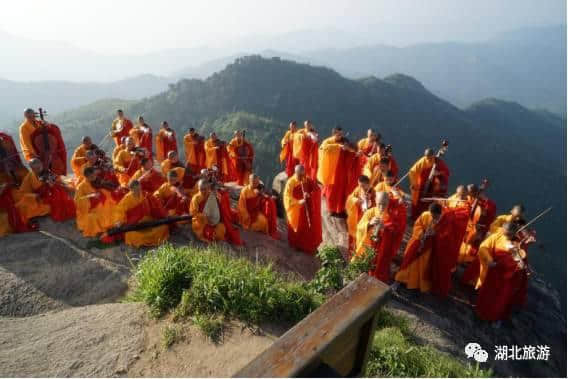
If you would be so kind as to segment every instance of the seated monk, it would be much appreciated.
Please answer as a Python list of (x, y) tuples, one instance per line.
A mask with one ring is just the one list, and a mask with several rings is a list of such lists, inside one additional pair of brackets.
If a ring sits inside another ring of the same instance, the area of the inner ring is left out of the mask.
[(125, 148), (119, 151), (115, 160), (114, 161), (114, 167), (118, 177), (119, 183), (123, 186), (127, 186), (134, 174), (140, 169), (141, 165), (140, 160), (146, 156), (145, 150), (137, 147), (131, 137), (127, 137), (125, 141)]
[(145, 122), (143, 117), (139, 115), (137, 122), (129, 132), (129, 136), (133, 138), (136, 145), (145, 149), (148, 153), (148, 157), (151, 158), (153, 154), (153, 149), (152, 145), (153, 143), (152, 134), (152, 130), (150, 126)]
[(168, 154), (168, 159), (164, 160), (161, 165), (162, 172), (166, 177), (168, 172), (173, 170), (176, 171), (177, 177), (180, 183), (185, 194), (191, 198), (197, 191), (197, 178), (199, 178), (199, 175), (194, 173), (191, 168), (191, 166), (184, 167), (179, 160), (178, 153), (175, 151), (170, 151)]
[(390, 268), (393, 257), (396, 255), (398, 247), (394, 245), (397, 238), (397, 232), (396, 217), (389, 212), (389, 204), (390, 200), (389, 195), (385, 192), (378, 192), (376, 195), (376, 206), (366, 211), (357, 225), (356, 236), (356, 252), (357, 256), (361, 256), (369, 249), (374, 250), (375, 254), (374, 263), (374, 268), (369, 274), (386, 283), (390, 282), (391, 278)]
[(514, 205), (509, 214), (501, 215), (496, 218), (491, 224), (489, 229), (489, 233), (492, 234), (497, 233), (501, 231), (501, 227), (506, 223), (513, 223), (519, 226), (521, 222), (524, 222), (524, 207), (521, 203), (516, 205)]
[(277, 227), (277, 222), (276, 205), (273, 198), (261, 192), (261, 184), (258, 175), (250, 174), (249, 184), (243, 187), (240, 193), (238, 204), (238, 216), (240, 225), (245, 229), (264, 233), (269, 235), (276, 239), (279, 238)]
[(197, 133), (194, 128), (190, 128), (188, 134), (184, 135), (184, 140), (185, 158), (186, 166), (191, 168), (194, 173), (198, 173), (199, 172), (206, 167), (205, 164), (206, 157), (205, 156), (205, 148), (204, 146), (205, 142), (204, 138)]
[[(409, 178), (411, 192), (412, 206), (412, 219), (415, 220), (428, 206), (431, 202), (422, 201), (422, 198), (429, 197), (445, 197), (450, 174), (449, 169), (443, 160), (436, 156), (433, 149), (429, 148), (425, 150), (424, 156), (417, 161), (410, 169), (408, 174)], [(436, 164), (434, 172), (431, 170)], [(430, 180), (430, 173), (434, 174)]]
[(362, 155), (369, 158), (378, 152), (378, 148), (381, 141), (381, 135), (377, 133), (372, 129), (368, 129), (367, 133), (367, 137), (362, 139), (358, 141), (357, 146)]
[(316, 180), (318, 169), (318, 135), (313, 125), (309, 119), (304, 122), (304, 128), (298, 130), (293, 137), (293, 155), (304, 168), (307, 176), (312, 180)]
[(315, 254), (322, 240), (321, 203), (321, 191), (317, 183), (306, 175), (303, 165), (297, 165), (295, 169), (295, 173), (287, 182), (285, 186), (283, 198), (284, 207), (286, 211), (288, 224), (288, 241), (290, 246), (311, 255)]
[(226, 143), (218, 138), (215, 132), (212, 132), (209, 139), (206, 141), (204, 146), (206, 155), (206, 168), (211, 169), (214, 165), (219, 169), (220, 179), (223, 183), (231, 181), (235, 178), (234, 172), (234, 168), (228, 154), (226, 147)]
[(75, 217), (75, 205), (59, 177), (44, 170), (43, 165), (39, 159), (34, 158), (28, 162), (31, 170), (24, 179), (20, 187), (20, 199), (16, 205), (24, 221), (27, 222), (32, 218), (42, 216), (49, 214), (54, 221), (61, 222)]
[(83, 173), (84, 180), (79, 184), (75, 193), (74, 201), (76, 206), (77, 226), (85, 237), (94, 237), (102, 233), (112, 226), (112, 217), (114, 203), (108, 190), (96, 188), (95, 184), (97, 180), (96, 168), (92, 167), (86, 167)]
[(179, 177), (177, 170), (169, 170), (166, 176), (167, 181), (160, 186), (154, 193), (155, 197), (160, 200), (161, 204), (168, 213), (168, 216), (179, 216), (188, 214), (190, 205), (190, 197), (188, 197), (184, 191), (182, 183), (182, 178)]
[(90, 150), (91, 146), (93, 145), (90, 137), (86, 136), (82, 138), (82, 142), (75, 150), (71, 158), (71, 164), (73, 172), (76, 178), (82, 175), (81, 167), (86, 161), (86, 154), (88, 150)]
[(130, 131), (133, 126), (131, 120), (124, 117), (123, 111), (119, 109), (117, 112), (117, 117), (113, 120), (110, 133), (115, 140), (116, 146), (120, 145), (123, 137), (129, 137)]
[(193, 216), (192, 221), (192, 229), (198, 239), (205, 242), (219, 241), (223, 240), (238, 245), (242, 244), (239, 233), (232, 224), (232, 219), (230, 205), (225, 203), (219, 198), (216, 190), (212, 190), (210, 185), (206, 179), (201, 179), (198, 183), (198, 192), (193, 196), (190, 206), (190, 214)]
[(178, 152), (176, 151), (170, 151), (167, 156), (167, 160), (166, 158), (160, 165), (161, 171), (164, 176), (166, 176), (169, 171), (173, 169), (180, 169), (185, 170), (185, 168), (179, 159)]
[(292, 121), (289, 126), (289, 129), (284, 136), (281, 141), (281, 150), (279, 158), (280, 158), (280, 162), (285, 162), (285, 166), (286, 176), (291, 177), (294, 173), (294, 167), (299, 164), (299, 160), (294, 157), (293, 152), (293, 145), (294, 135), (297, 130), (297, 121)]
[(86, 168), (92, 167), (94, 168), (97, 164), (98, 160), (98, 156), (95, 150), (88, 150), (85, 155), (83, 159), (83, 163), (81, 165), (79, 175), (76, 176), (73, 181), (75, 188), (77, 188), (81, 182), (85, 179), (84, 174)]
[(252, 173), (252, 168), (254, 156), (254, 150), (252, 146), (245, 138), (244, 131), (238, 130), (235, 133), (235, 137), (228, 143), (227, 150), (233, 166), (235, 170), (234, 176), (236, 177), (237, 184), (243, 186), (248, 184), (250, 174)]
[(139, 181), (141, 188), (144, 193), (148, 193), (152, 194), (159, 189), (161, 185), (165, 183), (165, 179), (163, 175), (159, 172), (153, 168), (153, 163), (151, 159), (147, 158), (141, 158), (141, 168), (133, 175), (131, 180), (135, 180)]
[[(144, 222), (165, 218), (167, 214), (157, 199), (151, 194), (144, 194), (141, 188), (140, 182), (136, 180), (132, 180), (129, 185), (130, 192), (118, 203), (114, 215), (116, 226), (133, 225)], [(130, 246), (136, 247), (149, 246), (157, 246), (165, 242), (169, 237), (169, 228), (167, 224), (126, 232), (124, 236), (125, 243)]]
[(504, 223), (500, 232), (492, 234), (479, 246), (479, 258), (481, 262), (481, 275), (478, 283), (479, 291), (475, 308), (480, 319), (488, 321), (497, 321), (496, 326), (500, 326), (500, 321), (509, 319), (512, 311), (516, 307), (524, 306), (526, 302), (528, 275), (527, 255), (524, 247), (518, 239), (517, 226), (512, 223)]
[(326, 200), (327, 209), (331, 217), (345, 217), (345, 207), (347, 198), (357, 185), (359, 162), (357, 148), (344, 137), (342, 128), (338, 126), (333, 129), (332, 136), (324, 140), (319, 149), (318, 157), (319, 161), (318, 165), (317, 180), (323, 185), (323, 189), (322, 193)]
[(474, 286), (479, 275), (479, 267), (478, 250), (479, 246), (486, 236), (489, 231), (490, 226), (496, 218), (496, 204), (483, 193), (481, 191), (478, 186), (474, 184), (467, 185), (468, 195), (468, 200), (470, 208), (465, 234), (462, 241), (459, 253), (458, 262), (468, 264), (462, 278), (462, 283)]
[(394, 280), (405, 284), (408, 289), (417, 289), (421, 292), (432, 292), (441, 296), (447, 296), (451, 282), (451, 273), (455, 263), (455, 257), (451, 253), (459, 243), (454, 237), (453, 220), (452, 214), (444, 212), (442, 206), (437, 203), (431, 203), (428, 211), (423, 212), (414, 224), (411, 238), (407, 244), (402, 264)]
[(355, 242), (356, 238), (357, 225), (366, 211), (375, 206), (375, 192), (370, 185), (369, 177), (361, 175), (358, 180), (358, 185), (348, 197), (346, 203), (347, 220), (346, 220), (348, 235), (348, 249), (349, 253), (354, 253), (356, 246)]
[(112, 160), (113, 164), (114, 163), (120, 152), (120, 151), (125, 149), (126, 147), (126, 141), (127, 137), (122, 137), (120, 143), (114, 148), (111, 156)]
[(169, 151), (178, 151), (177, 146), (176, 134), (174, 130), (170, 127), (167, 121), (163, 121), (160, 126), (160, 129), (156, 136), (156, 160), (161, 163), (164, 159), (165, 160)]

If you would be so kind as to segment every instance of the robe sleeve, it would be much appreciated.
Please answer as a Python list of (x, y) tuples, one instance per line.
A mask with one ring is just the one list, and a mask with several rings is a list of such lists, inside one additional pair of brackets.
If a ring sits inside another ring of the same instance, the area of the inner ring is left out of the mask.
[(250, 215), (249, 215), (246, 202), (247, 202), (247, 196), (249, 192), (249, 188), (246, 188), (241, 191), (237, 207), (238, 207), (239, 219), (240, 224), (244, 227), (248, 227), (250, 223)]
[[(335, 183), (336, 170), (341, 152), (341, 145), (327, 140), (322, 143), (320, 147), (321, 151), (319, 155), (318, 171), (317, 178), (323, 185), (331, 185)], [(346, 174), (344, 173), (338, 173), (341, 174)]]
[(356, 231), (356, 255), (361, 256), (365, 251), (365, 245), (367, 238), (368, 229), (370, 220), (373, 218), (374, 213), (374, 209), (372, 208), (364, 213), (361, 219), (357, 224)]
[(283, 200), (287, 215), (288, 222), (296, 232), (299, 225), (301, 206), (298, 200), (294, 198), (293, 193), (294, 188), (298, 185), (298, 181), (294, 179), (290, 179), (286, 184), (284, 192)]
[(421, 158), (410, 168), (409, 173), (409, 180), (412, 188), (413, 187), (417, 187), (418, 183), (422, 170), (424, 166), (424, 158)]
[(349, 235), (355, 236), (357, 227), (359, 210), (358, 200), (359, 190), (357, 187), (347, 198), (345, 209), (346, 207), (347, 218), (346, 222)]

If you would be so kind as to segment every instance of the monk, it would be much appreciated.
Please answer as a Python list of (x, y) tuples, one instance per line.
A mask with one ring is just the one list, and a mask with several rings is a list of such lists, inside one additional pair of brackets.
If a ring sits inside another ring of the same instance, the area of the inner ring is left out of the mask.
[(78, 185), (74, 199), (76, 208), (77, 226), (85, 237), (94, 237), (102, 233), (112, 226), (112, 216), (114, 203), (108, 191), (94, 187), (97, 179), (96, 169), (93, 167), (86, 167), (83, 173), (85, 179)]
[[(412, 219), (415, 220), (428, 206), (429, 202), (420, 201), (424, 197), (445, 197), (447, 189), (450, 173), (449, 169), (443, 160), (436, 156), (433, 149), (429, 148), (425, 150), (424, 156), (413, 165), (409, 171), (409, 176), (412, 204)], [(435, 163), (436, 169), (433, 171), (431, 170)]]
[(332, 136), (324, 140), (320, 147), (317, 180), (323, 184), (323, 195), (326, 199), (327, 209), (332, 217), (346, 217), (345, 212), (345, 207), (347, 198), (357, 185), (358, 176), (359, 161), (357, 149), (345, 138), (341, 127), (334, 127)]
[(19, 190), (21, 198), (16, 205), (25, 223), (32, 218), (47, 215), (49, 214), (54, 221), (62, 222), (75, 217), (75, 205), (72, 199), (68, 194), (59, 176), (53, 174), (44, 169), (42, 162), (38, 158), (34, 158), (28, 162), (31, 170), (24, 179)]
[(378, 147), (381, 142), (381, 135), (377, 133), (372, 129), (368, 129), (367, 133), (367, 137), (359, 140), (357, 145), (359, 150), (365, 157), (369, 158), (378, 152)]
[(313, 125), (309, 119), (304, 122), (304, 127), (293, 134), (293, 156), (305, 169), (306, 174), (311, 180), (316, 180), (318, 169), (318, 136)]
[(518, 226), (524, 219), (523, 215), (525, 210), (523, 204), (518, 204), (513, 206), (509, 214), (501, 215), (496, 218), (490, 226), (489, 231), (490, 235), (501, 231), (501, 227), (506, 223), (513, 223)]
[(205, 146), (204, 148), (205, 141), (203, 137), (198, 134), (194, 128), (190, 128), (188, 133), (184, 137), (185, 162), (187, 167), (190, 167), (194, 173), (199, 173), (202, 169), (206, 167), (205, 162)]
[(137, 146), (144, 148), (148, 152), (148, 156), (151, 158), (153, 154), (153, 150), (152, 143), (153, 145), (152, 132), (152, 128), (147, 124), (142, 116), (138, 116), (137, 122), (129, 132), (129, 136), (133, 138)]
[(82, 142), (75, 150), (71, 158), (71, 164), (74, 175), (77, 177), (81, 176), (82, 172), (81, 171), (81, 167), (86, 161), (86, 154), (93, 144), (91, 138), (87, 136), (82, 137)]
[(458, 185), (456, 188), (456, 192), (450, 196), (448, 198), (447, 206), (450, 208), (454, 208), (458, 207), (463, 206), (469, 203), (468, 197), (468, 193), (466, 187), (463, 185)]
[(111, 157), (113, 163), (116, 160), (120, 151), (126, 149), (126, 141), (127, 137), (122, 137), (120, 142), (113, 150)]
[(164, 160), (161, 165), (162, 172), (167, 178), (167, 173), (171, 171), (176, 171), (177, 177), (181, 184), (183, 189), (184, 193), (191, 198), (197, 191), (197, 181), (199, 178), (199, 171), (195, 173), (189, 165), (184, 167), (182, 163), (179, 161), (179, 157), (177, 151), (170, 151), (168, 154), (168, 159)]
[(395, 243), (398, 228), (396, 224), (396, 217), (389, 213), (389, 204), (390, 200), (389, 195), (385, 192), (378, 192), (376, 195), (376, 206), (366, 211), (357, 225), (356, 242), (356, 250), (357, 256), (363, 255), (367, 249), (374, 250), (375, 254), (374, 263), (374, 267), (369, 274), (386, 283), (390, 282), (391, 278), (391, 270), (390, 268), (393, 257), (397, 254), (397, 247)]
[(21, 148), (21, 151), (26, 161), (39, 157), (32, 146), (31, 135), (35, 129), (39, 126), (39, 122), (36, 119), (35, 112), (32, 108), (27, 108), (24, 112), (24, 119), (23, 123), (19, 126), (19, 136)]
[(239, 223), (244, 229), (267, 234), (278, 240), (278, 238), (276, 204), (273, 198), (267, 195), (262, 193), (260, 180), (258, 175), (250, 174), (249, 183), (241, 190), (238, 203), (238, 213)]
[(179, 216), (188, 214), (190, 203), (190, 197), (187, 196), (184, 190), (182, 180), (175, 169), (167, 172), (167, 182), (163, 183), (154, 193), (154, 196), (159, 199), (162, 205), (167, 212), (169, 216)]
[(120, 109), (116, 111), (117, 116), (112, 122), (110, 134), (114, 139), (117, 146), (120, 145), (121, 141), (123, 137), (130, 137), (130, 131), (133, 126), (132, 121), (124, 117), (124, 112)]
[(291, 177), (294, 173), (294, 167), (299, 164), (299, 160), (294, 157), (293, 150), (294, 136), (297, 131), (297, 121), (292, 121), (289, 125), (289, 130), (285, 134), (281, 141), (280, 162), (285, 162), (285, 170), (287, 177)]
[(125, 141), (125, 148), (119, 151), (114, 162), (114, 167), (121, 185), (127, 186), (132, 177), (141, 166), (140, 160), (146, 156), (145, 151), (140, 149), (136, 146), (134, 141), (131, 137), (127, 137)]
[(391, 162), (390, 158), (386, 157), (382, 157), (377, 153), (368, 159), (363, 169), (363, 174), (370, 178), (371, 186), (374, 187), (380, 182), (384, 181), (386, 173), (389, 171), (393, 172), (390, 167), (391, 167)]
[(159, 189), (161, 185), (165, 183), (165, 179), (163, 175), (159, 172), (153, 168), (153, 163), (151, 159), (145, 157), (141, 159), (141, 168), (133, 175), (131, 180), (135, 180), (139, 181), (141, 189), (144, 193), (148, 193), (152, 194)]
[(252, 168), (254, 156), (254, 150), (252, 146), (245, 138), (244, 131), (238, 130), (235, 133), (235, 137), (228, 143), (227, 150), (232, 163), (232, 165), (235, 169), (235, 173), (237, 184), (243, 186), (249, 184), (249, 177), (252, 172)]
[(156, 136), (156, 157), (157, 161), (161, 163), (166, 158), (169, 151), (178, 151), (177, 147), (176, 134), (174, 130), (170, 127), (167, 121), (162, 121), (159, 131)]
[(348, 197), (346, 203), (347, 220), (346, 220), (348, 235), (348, 250), (351, 255), (355, 251), (356, 245), (355, 247), (357, 225), (366, 211), (375, 206), (375, 192), (370, 185), (369, 177), (361, 175), (358, 180), (358, 185)]
[(408, 242), (400, 269), (396, 275), (395, 280), (405, 284), (408, 289), (417, 289), (421, 292), (430, 292), (442, 296), (447, 296), (451, 283), (451, 273), (455, 262), (447, 250), (453, 250), (459, 242), (454, 241), (452, 224), (453, 220), (450, 213), (443, 212), (442, 206), (437, 203), (431, 203), (428, 211), (423, 212), (418, 218), (414, 224), (411, 238)]
[(479, 247), (479, 257), (481, 264), (481, 270), (478, 295), (475, 309), (480, 319), (488, 321), (497, 321), (496, 326), (500, 326), (500, 321), (509, 319), (513, 308), (525, 305), (528, 277), (527, 255), (522, 245), (520, 245), (517, 236), (517, 225), (508, 222), (503, 224), (501, 231), (490, 235)]
[(226, 147), (226, 143), (218, 138), (216, 133), (212, 132), (209, 139), (206, 141), (204, 146), (206, 155), (206, 168), (210, 169), (214, 166), (218, 167), (220, 178), (219, 178), (223, 183), (228, 182), (234, 179), (234, 168), (228, 154)]
[[(144, 194), (139, 181), (133, 179), (129, 185), (130, 192), (120, 201), (116, 207), (115, 214), (115, 226), (120, 227), (126, 225), (134, 225), (143, 222), (158, 220), (167, 216), (167, 214), (157, 199), (151, 194)], [(137, 248), (145, 246), (157, 246), (165, 242), (169, 237), (169, 229), (168, 225), (161, 225), (128, 232), (124, 233), (124, 239), (126, 244)]]
[(217, 191), (211, 189), (210, 185), (204, 178), (198, 181), (198, 191), (191, 200), (190, 209), (190, 214), (193, 216), (192, 221), (192, 229), (198, 239), (204, 242), (209, 242), (226, 240), (227, 242), (239, 245), (243, 244), (239, 234), (232, 224), (232, 217), (230, 213), (230, 205), (225, 203), (219, 197)]
[(314, 255), (322, 240), (321, 205), (321, 192), (319, 187), (315, 181), (307, 176), (304, 166), (300, 164), (295, 167), (295, 173), (287, 182), (284, 190), (283, 201), (286, 212), (288, 224), (288, 241), (290, 246), (308, 254)]
[(94, 169), (97, 164), (98, 160), (98, 156), (95, 150), (87, 150), (82, 164), (79, 169), (79, 174), (75, 177), (73, 182), (76, 189), (85, 178), (84, 173), (85, 169), (92, 167)]
[(406, 199), (408, 195), (404, 193), (396, 183), (396, 179), (392, 171), (389, 170), (385, 173), (384, 180), (377, 185), (374, 189), (376, 193), (385, 192), (389, 195), (389, 209), (388, 211), (394, 221), (395, 228), (393, 242), (393, 249), (396, 253), (399, 249), (403, 239), (407, 223), (407, 203)]

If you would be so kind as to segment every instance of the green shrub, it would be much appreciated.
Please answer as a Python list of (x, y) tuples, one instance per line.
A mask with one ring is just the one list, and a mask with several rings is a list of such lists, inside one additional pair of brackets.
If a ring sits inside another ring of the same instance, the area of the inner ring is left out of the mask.
[(340, 290), (343, 286), (343, 268), (344, 264), (342, 256), (338, 248), (334, 246), (324, 246), (318, 250), (317, 256), (320, 261), (320, 269), (317, 271), (315, 276), (310, 283), (310, 287), (319, 293), (324, 294)]
[(214, 343), (216, 344), (220, 342), (223, 334), (224, 328), (224, 323), (222, 319), (218, 317), (213, 316), (201, 315), (198, 314), (191, 318), (194, 323), (202, 332), (202, 333)]

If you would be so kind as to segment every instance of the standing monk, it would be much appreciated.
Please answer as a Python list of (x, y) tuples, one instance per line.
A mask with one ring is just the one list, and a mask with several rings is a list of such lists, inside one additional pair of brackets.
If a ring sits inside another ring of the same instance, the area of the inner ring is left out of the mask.
[(359, 150), (365, 157), (369, 158), (378, 152), (378, 148), (381, 142), (381, 135), (377, 133), (372, 129), (368, 129), (367, 133), (367, 137), (359, 140), (357, 145)]
[(501, 227), (506, 223), (513, 223), (517, 225), (517, 226), (524, 222), (523, 214), (525, 210), (523, 204), (514, 205), (509, 214), (501, 215), (496, 218), (490, 226), (489, 233), (493, 234), (501, 231)]
[(218, 168), (220, 177), (219, 179), (223, 182), (230, 182), (234, 177), (234, 168), (228, 154), (226, 147), (226, 143), (218, 138), (215, 132), (212, 132), (209, 139), (205, 142), (206, 164), (206, 168), (211, 169), (215, 166)]
[(42, 162), (39, 159), (35, 158), (28, 162), (31, 170), (24, 179), (20, 187), (20, 193), (21, 199), (16, 205), (21, 215), (25, 222), (32, 218), (49, 214), (54, 221), (62, 222), (75, 217), (75, 204), (61, 181), (60, 177), (44, 169)]
[(114, 162), (114, 166), (115, 170), (118, 174), (119, 183), (123, 186), (127, 186), (131, 178), (141, 166), (140, 160), (146, 156), (145, 151), (138, 148), (131, 137), (127, 137), (125, 141), (125, 148), (119, 151)]
[(92, 141), (90, 137), (86, 136), (82, 138), (82, 142), (75, 150), (71, 158), (71, 164), (75, 177), (81, 176), (81, 167), (86, 161), (86, 153), (90, 149), (92, 145)]
[(252, 167), (254, 155), (254, 150), (252, 146), (245, 138), (244, 131), (238, 130), (235, 133), (235, 137), (229, 142), (227, 149), (234, 168), (237, 181), (237, 184), (243, 186), (249, 184), (249, 177), (252, 172)]
[(318, 168), (318, 136), (310, 120), (306, 120), (304, 123), (304, 128), (297, 131), (293, 137), (293, 155), (305, 169), (306, 175), (311, 179), (316, 180)]
[(356, 238), (357, 225), (366, 211), (375, 206), (375, 192), (370, 185), (369, 177), (361, 175), (358, 180), (358, 185), (348, 197), (346, 203), (347, 220), (346, 220), (348, 235), (348, 250), (350, 254), (355, 251), (356, 246), (355, 242)]
[(76, 207), (76, 217), (77, 227), (85, 237), (94, 237), (108, 229), (112, 224), (112, 214), (114, 202), (112, 200), (109, 192), (103, 189), (96, 188), (95, 184), (97, 180), (96, 169), (92, 167), (87, 167), (84, 171), (84, 180), (78, 185), (74, 199)]
[(451, 272), (455, 263), (447, 249), (453, 249), (457, 244), (454, 240), (452, 223), (454, 218), (449, 214), (443, 214), (442, 206), (437, 203), (431, 203), (428, 211), (423, 212), (414, 224), (412, 236), (407, 245), (400, 269), (396, 275), (395, 280), (405, 284), (408, 289), (417, 289), (421, 292), (431, 292), (443, 296), (447, 295), (451, 281)]
[(437, 157), (433, 149), (429, 148), (425, 150), (424, 156), (413, 165), (409, 171), (409, 175), (412, 203), (412, 219), (415, 220), (428, 206), (429, 202), (421, 202), (422, 197), (444, 197), (446, 193), (450, 174), (449, 169), (445, 163), (440, 157), (444, 150), (440, 150)]
[[(163, 218), (167, 215), (161, 205), (151, 194), (145, 195), (142, 191), (140, 184), (137, 180), (132, 180), (129, 185), (130, 191), (117, 205), (115, 214), (116, 220), (116, 226), (131, 225)], [(158, 246), (167, 240), (169, 236), (169, 229), (168, 225), (159, 225), (159, 226), (126, 232), (124, 236), (125, 243), (130, 246), (136, 247), (149, 246)]]
[(273, 198), (261, 192), (261, 184), (258, 175), (250, 174), (249, 183), (241, 190), (238, 203), (238, 216), (240, 225), (245, 229), (264, 233), (269, 235), (278, 240), (276, 204)]
[(380, 182), (375, 188), (375, 193), (384, 192), (388, 193), (390, 201), (389, 202), (389, 213), (395, 221), (396, 228), (393, 248), (396, 254), (401, 244), (406, 230), (407, 216), (407, 203), (406, 199), (407, 195), (396, 184), (396, 179), (393, 173), (390, 170), (385, 173), (384, 181)]
[(152, 194), (163, 184), (166, 182), (164, 176), (153, 168), (153, 163), (151, 159), (145, 157), (141, 159), (141, 168), (133, 175), (131, 180), (137, 180), (140, 184), (140, 186), (143, 192)]
[(390, 268), (392, 260), (397, 251), (397, 246), (395, 246), (397, 235), (396, 217), (389, 213), (389, 204), (390, 200), (389, 195), (385, 192), (378, 192), (376, 195), (376, 206), (366, 211), (357, 226), (356, 249), (357, 256), (361, 256), (369, 249), (374, 250), (375, 254), (374, 263), (374, 268), (369, 274), (386, 283), (390, 282), (391, 278)]
[(285, 170), (287, 177), (291, 177), (294, 173), (294, 167), (299, 163), (299, 159), (295, 158), (293, 152), (294, 136), (297, 131), (297, 121), (292, 121), (289, 126), (289, 129), (281, 141), (281, 145), (280, 162), (285, 162)]
[(327, 209), (331, 216), (336, 216), (340, 217), (344, 216), (346, 202), (347, 198), (357, 185), (359, 160), (355, 146), (351, 145), (343, 135), (342, 127), (334, 127), (332, 136), (324, 140), (320, 146), (319, 159), (317, 180), (323, 184), (323, 194), (326, 199), (327, 205)]
[(321, 192), (317, 183), (306, 175), (306, 171), (302, 165), (295, 166), (295, 173), (287, 182), (284, 190), (283, 201), (286, 212), (288, 224), (288, 241), (291, 246), (299, 250), (307, 253), (313, 255), (322, 241), (321, 204)]
[(142, 116), (139, 116), (137, 122), (134, 126), (129, 132), (129, 136), (133, 138), (137, 146), (144, 148), (148, 152), (148, 156), (151, 158), (153, 154), (153, 150), (152, 143), (153, 145), (152, 135), (152, 131), (151, 127), (147, 124)]
[(168, 122), (164, 121), (161, 124), (160, 129), (156, 137), (156, 158), (160, 163), (167, 158), (168, 151), (178, 151), (177, 147), (176, 134), (174, 130), (170, 128)]
[(129, 137), (131, 128), (133, 127), (132, 121), (124, 117), (123, 111), (120, 108), (117, 112), (117, 117), (113, 121), (111, 126), (111, 130), (110, 134), (114, 139), (117, 146), (121, 144), (122, 137)]
[(454, 208), (458, 207), (463, 206), (469, 203), (468, 199), (468, 195), (466, 187), (463, 185), (458, 185), (456, 188), (456, 192), (448, 198), (447, 206), (450, 208)]
[(204, 146), (205, 142), (204, 138), (197, 133), (194, 128), (190, 128), (189, 133), (184, 136), (184, 140), (185, 158), (186, 166), (190, 167), (194, 173), (198, 173), (205, 167), (205, 148)]
[(501, 325), (499, 321), (509, 319), (512, 309), (516, 306), (523, 306), (526, 300), (527, 283), (528, 277), (526, 258), (526, 252), (517, 239), (517, 226), (512, 223), (504, 223), (500, 232), (490, 235), (479, 247), (479, 257), (481, 264), (480, 286), (476, 305), (476, 311), (481, 320), (498, 321), (497, 326)]

